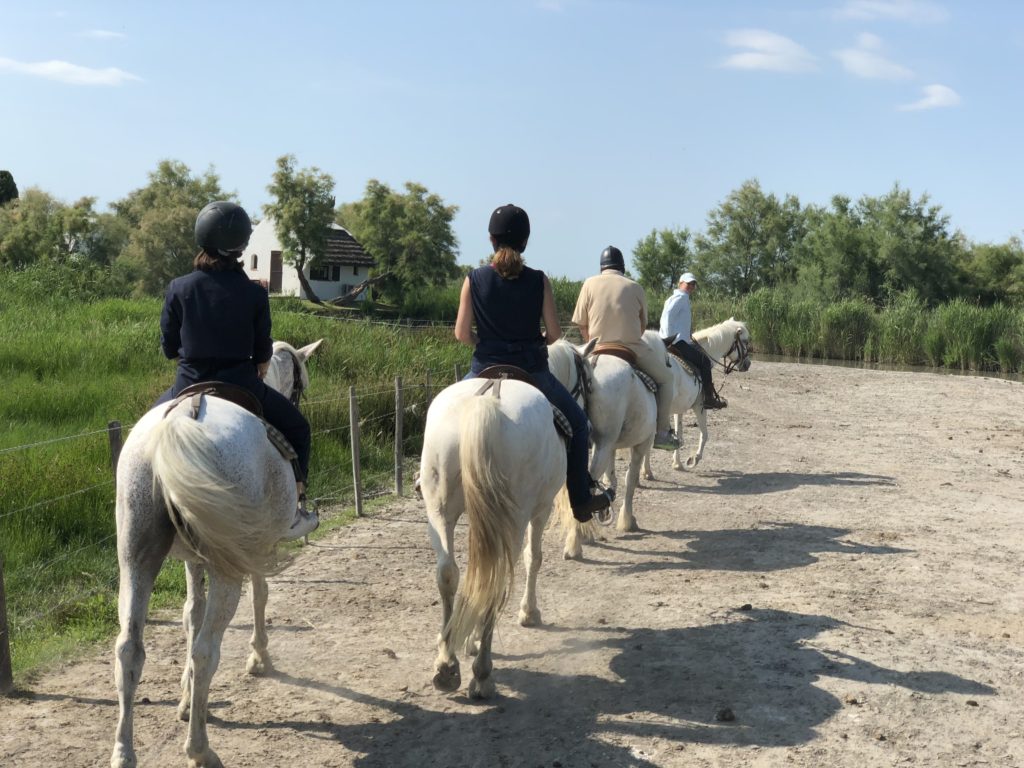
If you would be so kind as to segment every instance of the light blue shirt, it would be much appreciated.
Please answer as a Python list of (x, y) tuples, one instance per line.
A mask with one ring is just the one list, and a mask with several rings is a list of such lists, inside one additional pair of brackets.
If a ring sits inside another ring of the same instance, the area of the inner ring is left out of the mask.
[(660, 321), (660, 336), (664, 339), (670, 339), (674, 342), (681, 341), (692, 345), (692, 315), (689, 294), (677, 288), (666, 301), (663, 308)]

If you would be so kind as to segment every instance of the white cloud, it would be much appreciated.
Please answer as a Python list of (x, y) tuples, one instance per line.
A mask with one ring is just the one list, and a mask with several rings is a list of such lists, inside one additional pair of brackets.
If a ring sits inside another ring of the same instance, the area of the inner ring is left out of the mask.
[(953, 89), (940, 84), (931, 84), (923, 88), (923, 97), (917, 101), (898, 107), (903, 111), (913, 111), (957, 106), (961, 100), (960, 96)]
[(880, 38), (874, 35), (865, 33), (859, 36), (856, 48), (849, 48), (836, 51), (832, 54), (839, 59), (845, 70), (861, 78), (895, 80), (912, 78), (915, 74), (912, 70), (890, 61), (881, 54), (882, 42)]
[(916, 23), (942, 23), (950, 17), (948, 11), (940, 5), (924, 0), (848, 0), (836, 13), (839, 18), (861, 20), (880, 20), (902, 21)]
[(22, 62), (0, 57), (0, 72), (12, 72), (45, 78), (76, 85), (96, 85), (117, 86), (129, 81), (139, 81), (140, 77), (116, 68), (108, 68), (100, 69), (85, 67), (58, 60), (42, 62)]
[(748, 49), (732, 55), (723, 61), (722, 66), (729, 68), (751, 70), (765, 70), (781, 72), (798, 72), (816, 69), (815, 57), (799, 44), (788, 38), (770, 31), (753, 29), (728, 31), (725, 41), (729, 47)]
[(126, 35), (122, 33), (108, 30), (98, 29), (92, 29), (83, 33), (84, 36), (97, 39), (122, 39), (126, 38)]

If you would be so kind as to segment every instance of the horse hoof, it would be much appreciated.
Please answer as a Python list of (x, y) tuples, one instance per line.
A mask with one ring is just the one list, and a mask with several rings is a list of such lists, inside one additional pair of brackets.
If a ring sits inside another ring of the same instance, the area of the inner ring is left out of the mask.
[(567, 549), (563, 551), (563, 560), (573, 560), (578, 561), (582, 560), (582, 549), (571, 550)]
[(492, 677), (489, 677), (481, 681), (475, 678), (471, 681), (468, 691), (470, 698), (476, 700), (484, 700), (492, 698), (496, 692), (496, 687)]
[(249, 656), (247, 661), (246, 670), (248, 674), (259, 677), (267, 675), (273, 671), (273, 666), (269, 658), (259, 656), (254, 653)]
[(519, 622), (522, 627), (535, 627), (541, 625), (541, 614), (539, 609), (528, 610), (521, 610), (519, 614)]
[(636, 519), (627, 521), (622, 520), (617, 528), (621, 532), (628, 533), (637, 532), (640, 530), (635, 520)]
[(223, 762), (219, 758), (213, 751), (208, 749), (204, 754), (189, 759), (189, 768), (224, 768)]
[(178, 719), (184, 722), (188, 722), (190, 718), (190, 706), (188, 702), (183, 702), (178, 705), (177, 710), (177, 715)]
[(457, 661), (452, 664), (439, 666), (433, 679), (433, 684), (436, 689), (443, 692), (450, 693), (458, 690), (461, 684), (461, 675)]
[(111, 758), (111, 768), (136, 768), (137, 763), (135, 754), (133, 750), (125, 745), (119, 743), (114, 746)]

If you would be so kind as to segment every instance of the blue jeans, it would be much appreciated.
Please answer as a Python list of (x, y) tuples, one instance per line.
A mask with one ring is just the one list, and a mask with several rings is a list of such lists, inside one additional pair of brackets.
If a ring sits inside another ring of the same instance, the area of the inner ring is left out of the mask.
[[(528, 372), (534, 382), (547, 399), (566, 416), (572, 428), (573, 435), (568, 448), (566, 485), (571, 506), (575, 508), (586, 502), (591, 496), (591, 479), (588, 468), (589, 454), (589, 424), (586, 414), (564, 386), (552, 375), (548, 368)], [(463, 380), (474, 378), (489, 365), (478, 362), (474, 357), (469, 373), (465, 376)]]

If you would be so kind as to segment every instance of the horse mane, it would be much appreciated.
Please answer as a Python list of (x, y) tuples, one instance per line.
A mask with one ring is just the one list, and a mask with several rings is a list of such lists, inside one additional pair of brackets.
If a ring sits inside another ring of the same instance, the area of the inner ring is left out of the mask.
[(737, 330), (746, 326), (743, 322), (737, 321), (733, 316), (729, 319), (707, 328), (698, 330), (693, 333), (694, 338), (699, 342), (703, 341), (706, 348), (712, 349), (722, 348), (724, 352), (731, 344)]

